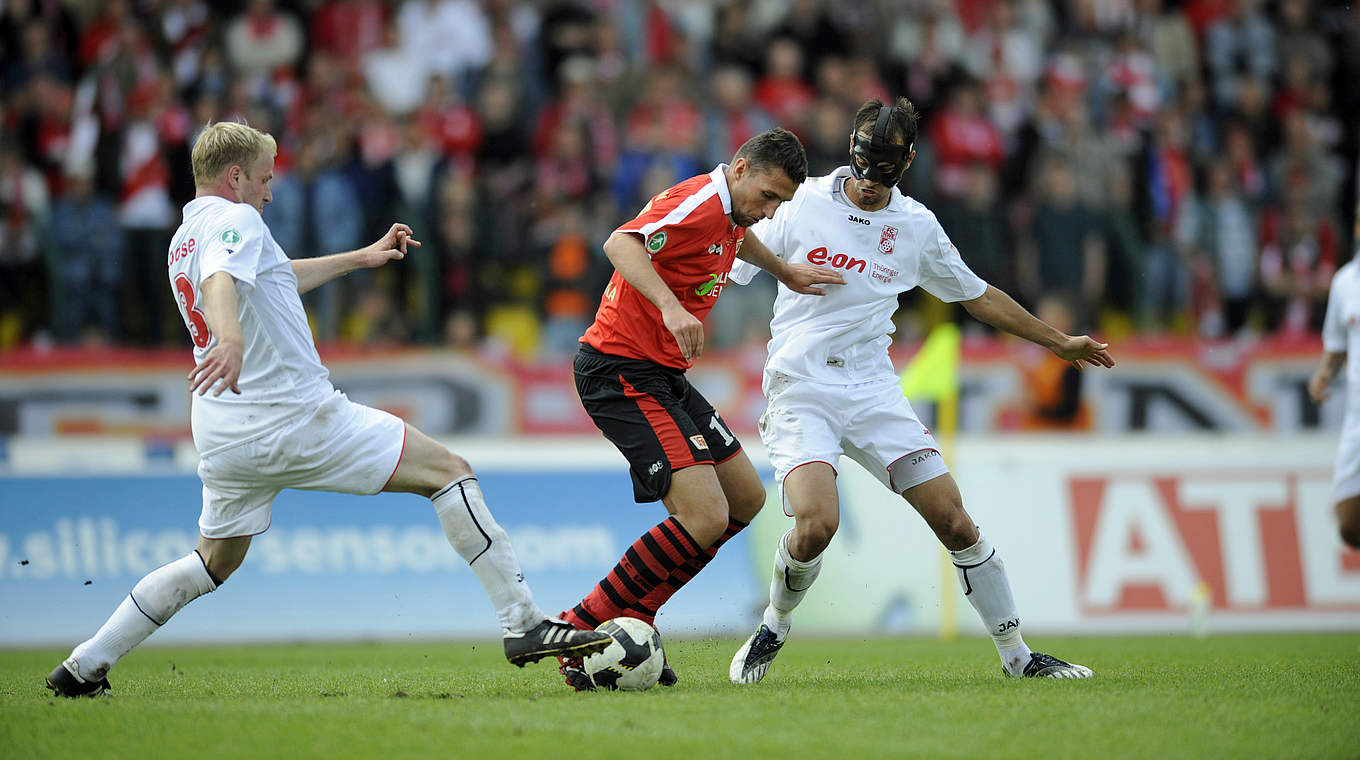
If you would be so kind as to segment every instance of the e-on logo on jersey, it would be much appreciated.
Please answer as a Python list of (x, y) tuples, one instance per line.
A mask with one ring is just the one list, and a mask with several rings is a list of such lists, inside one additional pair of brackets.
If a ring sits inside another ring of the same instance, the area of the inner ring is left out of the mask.
[(695, 288), (695, 294), (702, 297), (710, 295), (715, 298), (719, 295), (723, 286), (727, 281), (727, 272), (721, 273), (710, 273), (708, 277), (712, 278), (707, 282), (701, 284)]

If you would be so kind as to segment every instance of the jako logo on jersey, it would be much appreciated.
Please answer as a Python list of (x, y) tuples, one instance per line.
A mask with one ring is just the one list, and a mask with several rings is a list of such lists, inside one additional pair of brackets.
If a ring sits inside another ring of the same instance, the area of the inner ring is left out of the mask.
[(727, 282), (727, 273), (717, 273), (708, 275), (713, 279), (708, 282), (702, 284), (695, 288), (695, 294), (702, 297), (712, 294), (715, 298), (721, 292), (721, 288)]
[(647, 239), (646, 248), (652, 253), (659, 252), (664, 246), (667, 240), (667, 236), (665, 231), (657, 231), (652, 236)]
[(709, 246), (707, 250), (709, 254), (716, 255), (722, 255), (722, 243), (716, 243)]
[(705, 438), (701, 435), (695, 435), (688, 437), (694, 448), (701, 450), (706, 450), (709, 448)]
[(862, 273), (866, 270), (866, 260), (851, 257), (843, 253), (830, 254), (826, 247), (819, 247), (807, 253), (807, 259), (810, 264), (817, 265), (825, 265), (835, 268), (848, 270), (855, 269)]
[(655, 461), (649, 468), (649, 474), (654, 475), (662, 469), (663, 465), (662, 461)]
[(998, 624), (996, 634), (1003, 634), (1007, 631), (1019, 628), (1019, 618), (1013, 618)]
[(895, 245), (898, 229), (894, 227), (885, 225), (880, 239), (879, 248), (880, 252), (886, 255), (892, 253)]
[(866, 219), (858, 217), (852, 214), (853, 215), (848, 215), (848, 221), (854, 222), (866, 226), (870, 225), (870, 221)]
[(239, 232), (234, 229), (228, 229), (221, 234), (221, 241), (227, 244), (231, 245), (239, 243), (241, 239)]

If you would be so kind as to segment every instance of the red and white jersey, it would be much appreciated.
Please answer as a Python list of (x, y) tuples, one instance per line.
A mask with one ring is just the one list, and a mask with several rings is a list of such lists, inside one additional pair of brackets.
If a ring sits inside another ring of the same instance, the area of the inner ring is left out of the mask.
[[(731, 222), (732, 202), (724, 171), (727, 165), (721, 164), (708, 174), (692, 177), (653, 197), (636, 217), (615, 230), (640, 236), (657, 272), (686, 310), (702, 321), (720, 294), (747, 230)], [(657, 308), (615, 271), (604, 293), (593, 324), (580, 340), (604, 353), (644, 360), (679, 369), (690, 368)]]
[[(830, 175), (807, 179), (790, 202), (782, 204), (772, 218), (753, 225), (750, 232), (779, 257), (791, 263), (820, 265), (839, 271), (846, 285), (825, 285), (825, 296), (797, 294), (780, 284), (774, 309), (766, 368), (800, 378), (835, 384), (860, 383), (896, 375), (888, 354), (898, 294), (919, 286), (946, 302), (969, 300), (983, 295), (988, 285), (968, 268), (931, 211), (894, 188), (886, 208), (871, 212), (860, 209), (844, 195), (843, 182), (852, 176), (848, 167), (841, 167)], [(760, 269), (742, 260), (731, 272), (731, 280), (745, 285)]]
[(1332, 278), (1322, 334), (1324, 348), (1328, 353), (1346, 353), (1346, 414), (1343, 435), (1350, 436), (1360, 435), (1360, 265), (1353, 259), (1338, 270)]
[(257, 438), (288, 423), (299, 421), (301, 413), (312, 411), (334, 391), (318, 355), (297, 288), (291, 262), (269, 232), (259, 212), (250, 205), (213, 196), (196, 198), (184, 206), (182, 223), (171, 241), (168, 259), (169, 280), (194, 345), (194, 363), (200, 363), (216, 342), (203, 313), (201, 283), (216, 272), (227, 272), (236, 282), (239, 318), (244, 341), (243, 364), (238, 383), (240, 396), (227, 389), (219, 396), (193, 394), (191, 416), (193, 439), (201, 456)]

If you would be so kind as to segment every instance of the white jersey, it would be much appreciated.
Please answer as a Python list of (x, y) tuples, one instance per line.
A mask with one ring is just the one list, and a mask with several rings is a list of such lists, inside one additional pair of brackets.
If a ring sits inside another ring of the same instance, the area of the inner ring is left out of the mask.
[[(811, 178), (800, 186), (792, 200), (780, 205), (774, 217), (754, 225), (749, 230), (776, 255), (788, 262), (826, 266), (838, 270), (847, 284), (822, 286), (826, 296), (796, 294), (781, 284), (774, 307), (766, 371), (831, 384), (859, 383), (896, 376), (888, 353), (898, 295), (919, 285), (946, 303), (978, 298), (988, 285), (967, 267), (932, 213), (924, 205), (894, 189), (885, 209), (864, 212), (844, 195), (843, 182), (851, 176), (849, 167), (841, 167), (828, 176)], [(760, 269), (740, 260), (728, 278), (743, 285)]]
[(1338, 269), (1332, 279), (1322, 335), (1325, 352), (1346, 354), (1346, 400), (1345, 435), (1360, 435), (1360, 353), (1360, 265), (1353, 259)]
[(238, 383), (240, 396), (227, 389), (220, 396), (192, 394), (191, 420), (194, 441), (201, 457), (246, 442), (303, 418), (335, 392), (319, 358), (299, 295), (291, 262), (269, 232), (259, 212), (250, 205), (213, 196), (196, 198), (183, 207), (183, 221), (170, 243), (168, 262), (169, 281), (194, 344), (194, 360), (197, 365), (216, 343), (201, 309), (201, 284), (214, 273), (227, 272), (236, 282), (239, 318), (244, 342), (243, 363)]

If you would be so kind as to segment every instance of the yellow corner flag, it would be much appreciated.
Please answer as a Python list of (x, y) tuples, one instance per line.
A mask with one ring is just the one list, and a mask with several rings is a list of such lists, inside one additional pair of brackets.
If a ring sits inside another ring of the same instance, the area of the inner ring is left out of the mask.
[[(949, 321), (936, 326), (900, 375), (901, 388), (909, 400), (933, 400), (936, 404), (935, 438), (942, 448), (941, 454), (946, 462), (952, 462), (952, 446), (958, 423), (958, 366), (960, 358), (960, 332), (958, 326)], [(942, 546), (940, 569), (940, 609), (939, 636), (947, 641), (958, 637), (956, 593), (952, 591), (955, 573), (951, 558)]]
[(958, 326), (949, 321), (933, 328), (922, 346), (913, 357), (901, 374), (901, 386), (905, 395), (912, 399), (927, 399), (937, 401), (958, 395), (958, 367), (960, 351), (960, 332)]

